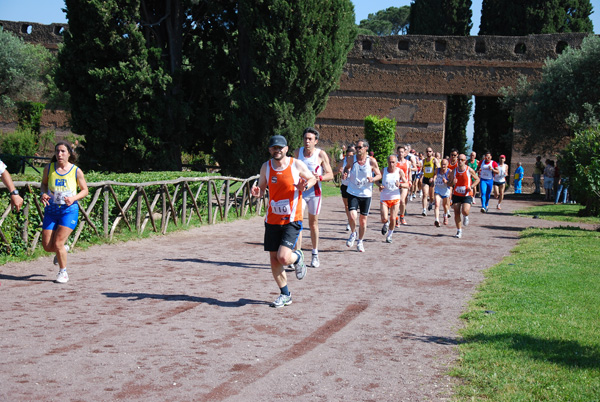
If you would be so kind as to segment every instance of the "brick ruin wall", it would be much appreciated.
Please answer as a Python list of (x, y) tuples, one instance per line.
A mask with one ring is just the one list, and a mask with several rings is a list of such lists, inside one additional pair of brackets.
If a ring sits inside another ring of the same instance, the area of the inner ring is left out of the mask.
[[(331, 93), (326, 108), (317, 118), (316, 126), (321, 132), (321, 143), (327, 146), (347, 144), (364, 137), (364, 118), (370, 114), (396, 119), (396, 140), (397, 144), (409, 144), (419, 152), (423, 152), (428, 145), (443, 153), (445, 119), (447, 95), (498, 96), (500, 88), (510, 86), (514, 87), (522, 74), (532, 80), (539, 79), (544, 61), (548, 58), (556, 58), (566, 46), (579, 47), (586, 34), (549, 34), (517, 37), (485, 36), (458, 37), (454, 36), (430, 36), (414, 35), (381, 37), (359, 36), (351, 52), (339, 83), (339, 89)], [(524, 154), (518, 149), (514, 149), (511, 169), (513, 173), (517, 162), (521, 161), (528, 175), (532, 170), (534, 156)]]
[[(337, 90), (331, 93), (325, 109), (319, 114), (315, 125), (321, 133), (321, 146), (328, 147), (350, 143), (364, 137), (364, 118), (370, 114), (396, 119), (396, 144), (410, 143), (419, 153), (429, 146), (443, 153), (447, 95), (497, 96), (500, 88), (515, 85), (521, 75), (538, 80), (545, 59), (556, 57), (566, 46), (579, 47), (586, 34), (550, 34), (515, 37), (487, 36), (470, 36), (466, 37), (413, 35), (380, 37), (374, 36), (359, 36), (350, 52)], [(46, 25), (28, 22), (0, 21), (0, 28), (12, 32), (28, 42), (41, 44), (56, 52), (68, 24), (54, 24)], [(64, 112), (50, 112), (46, 111), (42, 123), (45, 128), (68, 129), (68, 119)], [(513, 152), (513, 164), (522, 159), (527, 173), (532, 165), (532, 156), (523, 156), (517, 148)], [(0, 126), (8, 123), (0, 121)]]

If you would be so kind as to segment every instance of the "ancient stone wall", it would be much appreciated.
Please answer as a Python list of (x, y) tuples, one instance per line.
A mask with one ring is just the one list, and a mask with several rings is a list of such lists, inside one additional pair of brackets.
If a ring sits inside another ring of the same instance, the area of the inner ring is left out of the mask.
[(66, 29), (68, 29), (68, 24), (56, 23), (48, 25), (28, 22), (0, 21), (0, 29), (2, 29), (12, 33), (29, 43), (40, 44), (52, 51), (58, 51), (58, 45), (63, 42), (63, 36)]
[(524, 75), (531, 79), (537, 79), (546, 58), (555, 58), (566, 46), (579, 47), (586, 34), (552, 34), (517, 37), (481, 36), (464, 37), (411, 35), (382, 37), (358, 36), (351, 51), (337, 90), (331, 93), (326, 108), (317, 118), (317, 126), (321, 132), (322, 144), (343, 144), (364, 137), (363, 123), (366, 116), (371, 114), (397, 119), (396, 143), (409, 143), (418, 151), (424, 151), (426, 145), (443, 152), (444, 132), (447, 95), (498, 96), (499, 89), (508, 86), (515, 86), (519, 77)]

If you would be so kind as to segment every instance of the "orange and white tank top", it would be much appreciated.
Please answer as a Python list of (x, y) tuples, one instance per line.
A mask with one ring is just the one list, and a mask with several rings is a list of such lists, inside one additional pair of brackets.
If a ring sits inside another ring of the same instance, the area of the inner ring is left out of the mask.
[[(463, 197), (472, 195), (472, 181), (470, 173), (468, 168), (461, 172), (458, 168), (454, 170), (454, 184), (453, 195), (461, 196)], [(466, 191), (468, 187), (469, 191)]]
[(403, 158), (401, 158), (402, 160), (397, 162), (396, 166), (404, 171), (405, 177), (409, 178), (409, 162), (407, 159)]
[(300, 179), (299, 172), (294, 165), (294, 158), (290, 157), (287, 167), (280, 170), (275, 169), (272, 165), (272, 160), (268, 161), (266, 175), (269, 191), (269, 203), (265, 220), (266, 223), (276, 225), (283, 225), (291, 222), (302, 221), (302, 194), (295, 185)]
[(458, 160), (453, 164), (451, 164), (449, 160), (448, 169), (450, 169), (451, 171), (455, 171), (457, 169), (458, 165)]

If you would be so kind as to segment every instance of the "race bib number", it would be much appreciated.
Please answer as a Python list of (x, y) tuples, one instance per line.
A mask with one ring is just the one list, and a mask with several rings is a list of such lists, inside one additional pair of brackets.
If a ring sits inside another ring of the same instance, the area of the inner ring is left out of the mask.
[(424, 168), (424, 172), (428, 174), (433, 172), (433, 168), (434, 167), (428, 166)]
[(290, 215), (291, 213), (291, 206), (289, 200), (282, 200), (275, 202), (276, 201), (271, 201), (271, 209), (274, 214), (283, 215)]
[(455, 189), (456, 192), (461, 194), (465, 194), (466, 192), (467, 187), (465, 186), (457, 186)]
[(65, 197), (71, 197), (73, 192), (69, 191), (57, 191), (53, 193), (53, 202), (54, 204), (63, 205), (67, 202), (65, 202)]

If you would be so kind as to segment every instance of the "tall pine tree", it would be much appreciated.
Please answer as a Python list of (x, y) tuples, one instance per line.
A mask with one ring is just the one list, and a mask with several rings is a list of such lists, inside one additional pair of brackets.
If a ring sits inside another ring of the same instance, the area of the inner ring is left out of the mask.
[[(411, 4), (409, 34), (440, 35), (450, 35), (465, 36), (469, 35), (472, 25), (471, 0), (416, 0)], [(461, 95), (449, 95), (447, 101), (447, 109), (445, 126), (444, 149), (446, 153), (450, 149), (455, 148), (462, 152), (466, 152), (466, 128), (472, 106), (469, 96)]]
[[(481, 21), (479, 35), (490, 35), (521, 36), (533, 34), (561, 33), (574, 32), (592, 32), (592, 23), (589, 17), (592, 11), (590, 0), (483, 0)], [(475, 120), (474, 150), (479, 153), (486, 149), (490, 150), (495, 158), (501, 154), (505, 154), (509, 163), (512, 154), (513, 132), (513, 124), (510, 111), (503, 109), (497, 97), (476, 97)]]
[(178, 169), (181, 165), (181, 150), (195, 151), (202, 150), (215, 155), (224, 171), (244, 175), (256, 174), (265, 157), (268, 138), (274, 134), (286, 135), (291, 146), (299, 145), (303, 128), (314, 123), (317, 114), (324, 109), (329, 94), (336, 86), (356, 34), (353, 5), (350, 0), (334, 0), (326, 2), (315, 0), (215, 0), (209, 1), (187, 0), (66, 0), (69, 28), (60, 57), (61, 68), (56, 81), (71, 94), (73, 130), (86, 136), (82, 163), (97, 170), (130, 171), (153, 169)]

